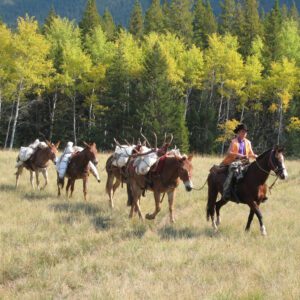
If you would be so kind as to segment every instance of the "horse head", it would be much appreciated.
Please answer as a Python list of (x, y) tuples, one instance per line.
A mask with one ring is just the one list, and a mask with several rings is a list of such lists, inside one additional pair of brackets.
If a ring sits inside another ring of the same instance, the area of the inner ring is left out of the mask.
[(96, 166), (98, 164), (97, 155), (98, 152), (97, 151), (96, 144), (94, 142), (90, 144), (89, 144), (85, 142), (84, 143), (85, 147), (86, 146), (85, 150), (87, 150), (86, 153), (87, 156), (89, 160), (90, 161)]
[(60, 141), (59, 141), (55, 144), (52, 143), (47, 140), (45, 141), (48, 147), (48, 158), (53, 161), (54, 164), (56, 164), (57, 158), (56, 156), (58, 152), (58, 148), (60, 144)]
[(192, 180), (191, 182), (192, 172), (192, 164), (191, 162), (193, 157), (194, 156), (190, 155), (188, 157), (184, 155), (184, 156), (176, 158), (179, 163), (179, 167), (178, 172), (179, 177), (183, 182), (187, 191), (191, 191), (193, 187)]
[(273, 149), (270, 156), (270, 164), (271, 168), (279, 178), (283, 180), (286, 179), (287, 179), (288, 176), (287, 169), (286, 169), (284, 161), (283, 148), (277, 145), (273, 148)]

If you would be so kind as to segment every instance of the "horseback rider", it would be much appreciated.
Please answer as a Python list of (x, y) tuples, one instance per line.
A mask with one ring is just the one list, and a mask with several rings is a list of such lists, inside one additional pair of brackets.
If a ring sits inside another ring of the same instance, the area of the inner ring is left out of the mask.
[[(257, 156), (252, 149), (251, 142), (246, 138), (248, 130), (246, 124), (241, 123), (236, 126), (233, 132), (237, 135), (231, 142), (228, 152), (226, 156), (222, 161), (221, 166), (228, 166), (228, 174), (223, 186), (223, 200), (231, 200), (231, 193), (233, 177), (236, 170), (239, 170), (245, 164), (245, 160), (248, 163), (250, 158), (256, 158)], [(239, 199), (234, 199), (237, 200)]]

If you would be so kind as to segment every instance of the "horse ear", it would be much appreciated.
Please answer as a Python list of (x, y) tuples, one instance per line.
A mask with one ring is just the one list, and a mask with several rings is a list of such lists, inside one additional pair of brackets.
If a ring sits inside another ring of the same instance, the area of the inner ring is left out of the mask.
[(187, 158), (188, 157), (184, 154), (180, 159), (181, 161), (185, 161)]
[(45, 140), (45, 144), (46, 142), (47, 146), (51, 148), (52, 146), (53, 145), (49, 142), (51, 141), (48, 141), (46, 138)]
[(57, 150), (59, 146), (61, 142), (61, 141), (58, 141), (55, 145), (55, 146)]
[(188, 160), (191, 161), (192, 161), (193, 157), (193, 154), (191, 154), (188, 156)]

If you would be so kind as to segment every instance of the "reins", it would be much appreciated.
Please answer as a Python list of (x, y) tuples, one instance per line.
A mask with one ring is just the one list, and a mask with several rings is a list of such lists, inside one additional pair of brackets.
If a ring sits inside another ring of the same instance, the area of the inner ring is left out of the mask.
[[(264, 172), (265, 174), (274, 176), (276, 177), (273, 183), (269, 186), (269, 191), (271, 195), (271, 191), (279, 177), (276, 173), (275, 170), (271, 169), (275, 174), (269, 172), (262, 168), (259, 164), (257, 160), (256, 159), (256, 164), (260, 170)], [(274, 165), (272, 161), (271, 156), (273, 152), (273, 150), (270, 155), (269, 162), (271, 161), (271, 162), (274, 168)]]

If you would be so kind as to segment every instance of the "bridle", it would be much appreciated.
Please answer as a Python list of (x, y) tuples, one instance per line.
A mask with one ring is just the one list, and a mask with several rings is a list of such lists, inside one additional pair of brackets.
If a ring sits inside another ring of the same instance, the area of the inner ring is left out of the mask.
[(275, 149), (273, 149), (270, 154), (268, 162), (268, 166), (271, 168), (269, 169), (275, 173), (275, 175), (266, 170), (260, 166), (257, 160), (255, 161), (259, 169), (265, 173), (269, 175), (275, 176), (277, 177), (279, 176), (279, 172), (280, 172), (285, 168), (279, 168), (279, 166), (274, 164), (273, 158), (274, 150)]

